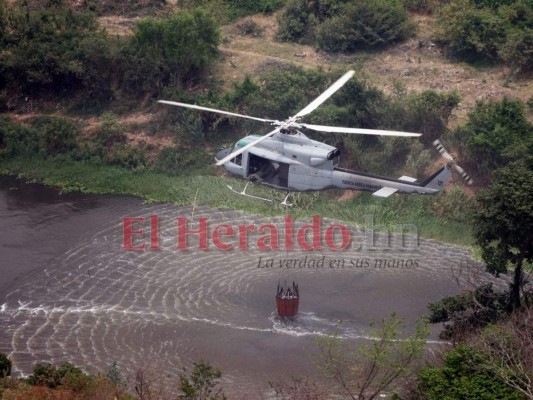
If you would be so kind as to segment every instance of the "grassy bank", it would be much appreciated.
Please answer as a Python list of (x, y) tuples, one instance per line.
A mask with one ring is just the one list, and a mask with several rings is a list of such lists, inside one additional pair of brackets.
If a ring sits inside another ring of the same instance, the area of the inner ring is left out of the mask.
[(468, 221), (444, 216), (437, 216), (442, 208), (453, 207), (454, 201), (449, 194), (440, 194), (436, 196), (393, 196), (387, 199), (374, 198), (368, 193), (358, 193), (353, 199), (342, 202), (338, 200), (339, 191), (331, 191), (308, 193), (295, 193), (293, 197), (294, 206), (289, 208), (279, 204), (286, 193), (258, 186), (250, 187), (249, 193), (278, 200), (278, 203), (270, 203), (237, 195), (228, 189), (227, 184), (240, 189), (246, 182), (232, 178), (205, 175), (199, 176), (174, 176), (148, 171), (133, 171), (125, 168), (53, 159), (16, 159), (0, 159), (0, 172), (4, 174), (12, 174), (28, 180), (35, 180), (50, 186), (58, 187), (63, 191), (80, 191), (85, 193), (127, 195), (139, 196), (149, 202), (154, 201), (168, 202), (178, 205), (192, 205), (196, 200), (196, 204), (212, 207), (226, 207), (266, 216), (283, 215), (289, 213), (296, 218), (307, 219), (311, 216), (318, 214), (325, 218), (329, 218), (359, 225), (364, 225), (368, 216), (372, 216), (374, 226), (379, 225), (393, 231), (397, 224), (415, 224), (421, 237), (465, 246), (472, 245), (471, 229)]

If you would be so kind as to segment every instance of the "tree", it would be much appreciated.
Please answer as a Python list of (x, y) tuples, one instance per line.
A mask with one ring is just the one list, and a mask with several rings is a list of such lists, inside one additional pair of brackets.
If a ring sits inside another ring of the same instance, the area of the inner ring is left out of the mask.
[(481, 249), (483, 258), (489, 271), (495, 274), (504, 273), (510, 268), (514, 268), (514, 277), (511, 286), (511, 307), (517, 309), (522, 305), (521, 296), (524, 282), (523, 275), (523, 267), (525, 262), (532, 263), (533, 257), (533, 156), (529, 155), (496, 171), (492, 184), (478, 195), (476, 199), (478, 206), (474, 214), (474, 234), (477, 242)]
[(201, 362), (195, 363), (192, 371), (188, 377), (186, 374), (186, 368), (179, 378), (179, 388), (182, 394), (179, 397), (180, 400), (225, 400), (226, 397), (220, 388), (217, 388), (218, 382), (221, 377), (221, 371), (213, 366), (209, 363), (204, 361), (199, 361)]
[(353, 353), (344, 346), (343, 340), (336, 335), (316, 338), (320, 353), (317, 361), (318, 365), (328, 377), (332, 378), (351, 399), (370, 400), (377, 398), (383, 391), (396, 389), (399, 380), (408, 378), (413, 372), (415, 364), (422, 356), (429, 331), (424, 321), (418, 321), (414, 333), (404, 339), (401, 334), (402, 320), (393, 313), (391, 318), (382, 320), (381, 326), (377, 327), (375, 323), (371, 324), (372, 330), (369, 336), (373, 337), (367, 344), (363, 344)]

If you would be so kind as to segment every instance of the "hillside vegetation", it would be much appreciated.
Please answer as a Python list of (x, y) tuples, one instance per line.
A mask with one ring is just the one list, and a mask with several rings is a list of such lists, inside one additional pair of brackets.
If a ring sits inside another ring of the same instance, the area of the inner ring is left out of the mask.
[[(171, 196), (163, 188), (153, 191), (128, 189), (117, 180), (102, 187), (78, 173), (57, 178), (53, 170), (86, 170), (89, 177), (100, 168), (121, 168), (134, 179), (148, 173), (181, 177), (215, 175), (211, 157), (219, 146), (229, 145), (248, 132), (260, 132), (267, 127), (214, 114), (185, 111), (154, 104), (156, 99), (167, 98), (282, 120), (302, 108), (349, 68), (361, 69), (356, 57), (365, 57), (367, 65), (382, 54), (394, 54), (394, 43), (403, 42), (415, 34), (413, 10), (443, 15), (449, 6), (427, 6), (384, 0), (380, 2), (315, 2), (289, 1), (278, 13), (278, 38), (321, 43), (320, 32), (337, 36), (339, 47), (326, 49), (350, 53), (324, 68), (311, 68), (305, 53), (302, 66), (284, 58), (283, 51), (274, 60), (262, 43), (269, 41), (272, 46), (286, 46), (264, 33), (261, 22), (275, 17), (254, 17), (220, 28), (219, 21), (230, 21), (237, 15), (272, 11), (283, 5), (280, 1), (265, 1), (254, 5), (236, 2), (184, 2), (173, 5), (160, 2), (137, 2), (128, 9), (132, 15), (141, 13), (158, 15), (131, 19), (131, 34), (111, 35), (99, 24), (98, 15), (108, 15), (124, 5), (99, 2), (72, 5), (64, 1), (2, 3), (0, 9), (1, 55), (0, 107), (6, 113), (0, 122), (0, 161), (5, 171), (26, 174), (69, 189), (79, 189), (90, 192), (134, 193), (187, 205), (194, 201), (194, 195)], [(317, 138), (342, 149), (344, 166), (382, 174), (424, 176), (443, 162), (430, 147), (436, 137), (453, 146), (460, 161), (481, 185), (489, 181), (492, 170), (531, 152), (532, 136), (530, 106), (512, 98), (478, 100), (460, 125), (453, 122), (466, 102), (458, 90), (411, 90), (400, 77), (380, 83), (371, 73), (358, 75), (307, 119), (311, 122), (334, 125), (414, 131), (424, 133), (420, 141), (392, 138), (315, 134)], [(355, 221), (367, 201), (394, 218), (421, 212), (429, 221), (428, 237), (457, 237), (439, 232), (440, 220), (468, 225), (470, 202), (459, 187), (452, 187), (434, 200), (409, 198), (378, 203), (364, 195), (339, 205), (339, 209), (352, 211), (324, 211), (327, 215)], [(228, 68), (242, 43), (255, 44), (254, 58), (261, 62), (253, 70), (247, 65), (237, 69), (251, 72), (249, 76), (233, 79)], [(517, 11), (515, 33), (528, 30), (532, 19), (521, 0), (502, 6), (480, 3), (475, 6), (489, 12)], [(309, 213), (321, 211), (323, 202), (342, 193), (301, 194), (297, 202)], [(284, 34), (296, 6), (306, 22), (301, 38)], [(351, 28), (341, 19), (358, 14), (366, 17)], [(221, 197), (205, 196), (213, 206), (227, 204)], [(354, 51), (377, 46), (381, 52), (359, 54)], [(470, 244), (468, 233), (454, 240)], [(247, 205), (247, 209), (261, 212), (262, 205)], [(520, 70), (520, 80), (527, 85), (526, 70)], [(352, 32), (349, 36), (341, 29), (333, 28), (337, 23)], [(38, 175), (31, 166), (41, 164)], [(236, 206), (243, 202), (229, 201)]]
[[(533, 15), (532, 0), (313, 0), (263, 0), (254, 2), (237, 0), (138, 0), (132, 1), (0, 0), (0, 172), (38, 180), (66, 191), (138, 195), (148, 200), (236, 208), (268, 215), (287, 213), (287, 208), (242, 198), (227, 190), (225, 184), (240, 185), (213, 166), (213, 154), (247, 134), (265, 132), (269, 127), (216, 114), (180, 110), (155, 103), (164, 98), (281, 120), (301, 110), (348, 69), (357, 70), (357, 76), (305, 120), (309, 123), (423, 132), (420, 140), (315, 133), (313, 137), (340, 148), (343, 166), (393, 176), (406, 174), (421, 178), (445, 163), (430, 146), (439, 137), (477, 182), (469, 189), (458, 178), (437, 197), (397, 196), (377, 200), (369, 194), (337, 191), (295, 194), (291, 213), (297, 218), (318, 215), (361, 224), (367, 214), (384, 227), (416, 221), (420, 235), (463, 245), (476, 245), (491, 274), (513, 273), (509, 291), (497, 292), (490, 286), (473, 287), (459, 296), (448, 297), (428, 307), (430, 322), (446, 324), (442, 335), (454, 345), (428, 367), (419, 365), (427, 328), (421, 321), (411, 339), (399, 340), (401, 321), (394, 315), (375, 329), (378, 339), (353, 352), (333, 335), (317, 342), (330, 387), (325, 391), (306, 379), (271, 385), (277, 399), (325, 398), (332, 392), (359, 399), (373, 399), (385, 392), (397, 399), (494, 399), (519, 400), (533, 397), (532, 287), (528, 280), (533, 260), (533, 192), (533, 87), (531, 83)], [(115, 364), (107, 373), (91, 375), (72, 365), (37, 364), (29, 379), (11, 379), (11, 361), (0, 353), (0, 399), (126, 399), (175, 398), (139, 381), (148, 375), (139, 373), (128, 391)], [(224, 398), (217, 386), (222, 372), (202, 361), (175, 379), (181, 399)], [(285, 194), (258, 187), (258, 195), (281, 199)]]

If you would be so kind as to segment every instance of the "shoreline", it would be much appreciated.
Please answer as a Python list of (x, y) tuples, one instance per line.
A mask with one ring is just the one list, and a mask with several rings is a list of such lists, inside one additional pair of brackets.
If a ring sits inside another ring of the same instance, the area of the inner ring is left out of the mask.
[[(262, 216), (278, 216), (290, 213), (295, 219), (311, 220), (312, 216), (319, 215), (324, 219), (366, 227), (369, 218), (377, 231), (390, 230), (399, 226), (412, 225), (416, 227), (418, 237), (465, 248), (472, 250), (473, 240), (469, 223), (432, 215), (427, 209), (438, 196), (398, 196), (389, 200), (377, 199), (366, 193), (358, 192), (350, 202), (342, 202), (332, 199), (334, 192), (330, 191), (294, 194), (295, 206), (289, 208), (280, 204), (263, 202), (236, 195), (227, 188), (227, 184), (237, 186), (243, 184), (243, 180), (213, 175), (185, 176), (173, 176), (148, 170), (136, 171), (114, 166), (89, 164), (68, 160), (46, 159), (19, 159), (0, 159), (0, 175), (9, 175), (32, 182), (38, 182), (46, 186), (58, 189), (60, 193), (79, 192), (88, 194), (130, 196), (141, 198), (145, 203), (160, 202), (184, 206), (190, 205), (214, 208), (229, 208)], [(276, 199), (285, 197), (284, 193), (257, 186), (252, 189), (260, 195)]]

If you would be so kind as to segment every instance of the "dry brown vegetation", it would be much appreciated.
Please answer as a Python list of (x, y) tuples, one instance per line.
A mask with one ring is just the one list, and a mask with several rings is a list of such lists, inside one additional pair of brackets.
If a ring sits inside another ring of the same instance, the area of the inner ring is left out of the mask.
[[(454, 63), (445, 57), (431, 39), (436, 29), (436, 17), (429, 15), (413, 15), (417, 28), (417, 35), (408, 41), (379, 52), (363, 52), (347, 55), (326, 53), (311, 46), (277, 41), (276, 36), (278, 26), (276, 14), (268, 15), (259, 14), (247, 17), (230, 24), (222, 26), (223, 43), (220, 47), (221, 57), (214, 69), (224, 89), (228, 90), (248, 76), (257, 79), (263, 71), (273, 65), (291, 64), (306, 68), (321, 68), (327, 71), (353, 68), (387, 93), (391, 93), (399, 83), (408, 91), (419, 91), (430, 89), (441, 91), (457, 91), (463, 100), (450, 120), (450, 127), (454, 127), (464, 122), (469, 111), (478, 100), (498, 99), (507, 96), (526, 102), (533, 96), (533, 86), (528, 76), (523, 76), (508, 82), (510, 70), (504, 66), (478, 68), (462, 63)], [(139, 16), (107, 15), (99, 18), (100, 23), (110, 34), (127, 35), (131, 34), (133, 27)], [(127, 132), (130, 143), (135, 144), (142, 140), (159, 147), (165, 147), (171, 136), (150, 137), (140, 128), (133, 132)], [(251, 22), (258, 29), (254, 34), (243, 33), (242, 24)], [(167, 12), (177, 9), (175, 2), (170, 2), (166, 10)], [(138, 113), (130, 117), (126, 116), (123, 122), (127, 125), (130, 118), (140, 118)], [(147, 124), (141, 121), (134, 121), (138, 129)], [(533, 114), (529, 109), (527, 118), (533, 122)], [(151, 116), (146, 116), (147, 123)]]

